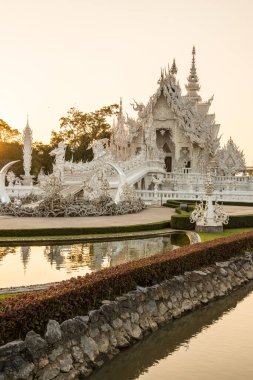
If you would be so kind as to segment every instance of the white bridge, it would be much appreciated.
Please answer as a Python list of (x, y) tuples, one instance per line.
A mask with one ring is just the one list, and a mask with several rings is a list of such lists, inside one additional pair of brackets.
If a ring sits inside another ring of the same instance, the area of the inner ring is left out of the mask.
[[(193, 173), (188, 169), (175, 172), (167, 173), (164, 168), (164, 163), (158, 160), (146, 161), (133, 160), (133, 161), (113, 163), (107, 162), (111, 169), (107, 177), (110, 187), (112, 196), (118, 199), (119, 193), (119, 188), (126, 183), (134, 187), (138, 195), (147, 203), (158, 202), (164, 203), (168, 200), (175, 200), (174, 199), (199, 201), (203, 200), (205, 179), (207, 174), (199, 173)], [(227, 201), (234, 202), (253, 202), (253, 176), (217, 176), (213, 174), (212, 179), (215, 186), (214, 197), (219, 202)], [(66, 197), (80, 193), (87, 178), (85, 172), (81, 173), (75, 173), (65, 172), (64, 177), (62, 195)], [(21, 197), (31, 192), (37, 193), (41, 192), (38, 186), (33, 186), (16, 185), (6, 187), (8, 195), (13, 197), (17, 196)], [(154, 179), (158, 177), (160, 181), (159, 185), (155, 185)], [(105, 164), (101, 159), (101, 167)]]

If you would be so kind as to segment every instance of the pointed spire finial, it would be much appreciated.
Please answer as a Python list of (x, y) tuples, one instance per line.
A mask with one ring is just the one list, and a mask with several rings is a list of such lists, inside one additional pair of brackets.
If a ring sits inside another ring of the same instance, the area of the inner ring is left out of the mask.
[(176, 75), (178, 70), (176, 65), (175, 58), (174, 58), (172, 66), (170, 71), (172, 75)]
[(120, 104), (119, 109), (119, 113), (122, 113), (123, 108), (122, 103), (122, 97), (120, 97)]
[(198, 92), (200, 89), (199, 81), (198, 79), (196, 67), (195, 63), (195, 59), (196, 51), (195, 46), (193, 46), (192, 53), (192, 62), (190, 70), (190, 74), (187, 79), (188, 79), (188, 84), (186, 85), (186, 89), (188, 93), (188, 97), (195, 102), (197, 102), (201, 101), (201, 97), (199, 96)]

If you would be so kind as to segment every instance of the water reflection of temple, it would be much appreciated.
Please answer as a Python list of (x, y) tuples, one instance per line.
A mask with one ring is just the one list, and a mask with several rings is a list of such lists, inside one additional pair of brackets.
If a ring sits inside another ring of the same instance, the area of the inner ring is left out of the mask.
[(24, 270), (26, 270), (27, 266), (28, 263), (30, 258), (31, 248), (30, 246), (22, 246), (21, 248), (20, 246), (21, 262), (22, 260)]
[(68, 273), (80, 268), (81, 267), (87, 267), (87, 269), (91, 267), (92, 250), (93, 248), (91, 244), (79, 244), (77, 245), (72, 245), (58, 246), (54, 245), (50, 246), (46, 246), (44, 250), (44, 255), (51, 265), (55, 265), (55, 269), (59, 270), (64, 267), (66, 268)]
[(149, 239), (102, 242), (77, 244), (61, 246), (46, 246), (44, 250), (44, 255), (51, 265), (55, 265), (55, 269), (59, 270), (64, 267), (68, 273), (79, 270), (81, 268), (82, 270), (87, 269), (87, 272), (94, 271), (104, 268), (117, 265), (126, 262), (150, 256), (155, 254), (158, 255), (164, 253), (165, 251), (172, 250), (175, 246), (172, 245), (170, 236), (164, 237), (157, 237)]

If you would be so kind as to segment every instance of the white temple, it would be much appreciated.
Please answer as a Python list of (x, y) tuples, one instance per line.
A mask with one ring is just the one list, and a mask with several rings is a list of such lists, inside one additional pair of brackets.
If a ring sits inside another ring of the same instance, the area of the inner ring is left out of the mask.
[[(94, 159), (90, 162), (75, 162), (65, 160), (65, 153), (66, 145), (62, 141), (50, 154), (56, 157), (52, 173), (59, 178), (63, 187), (62, 194), (66, 197), (70, 195), (92, 199), (98, 196), (106, 190), (118, 202), (123, 191), (130, 192), (130, 187), (134, 188), (138, 196), (148, 203), (163, 201), (174, 198), (199, 200), (203, 199), (204, 190), (207, 173), (211, 174), (215, 187), (214, 200), (221, 201), (251, 201), (253, 193), (253, 178), (242, 174), (245, 170), (245, 161), (243, 153), (230, 138), (225, 146), (221, 148), (219, 133), (220, 125), (216, 123), (214, 113), (208, 113), (214, 97), (202, 102), (200, 94), (200, 86), (197, 74), (195, 58), (196, 52), (193, 46), (192, 55), (192, 61), (186, 87), (186, 93), (182, 93), (176, 77), (177, 73), (177, 67), (174, 59), (172, 66), (162, 70), (158, 83), (158, 88), (146, 104), (134, 102), (133, 108), (136, 112), (136, 118), (125, 116), (121, 99), (119, 113), (117, 119), (113, 122), (111, 140), (105, 139), (93, 141), (90, 147), (93, 151)], [(24, 134), (24, 159), (25, 177), (30, 176), (31, 140), (31, 132), (27, 126), (27, 130)], [(33, 191), (38, 191), (38, 187), (33, 187)], [(43, 175), (38, 180), (43, 182)], [(22, 189), (18, 192), (21, 196)]]
[(219, 145), (219, 139), (218, 134), (220, 125), (215, 122), (215, 115), (208, 113), (213, 97), (204, 103), (198, 93), (200, 88), (196, 71), (195, 60), (195, 48), (193, 48), (193, 55), (190, 73), (186, 87), (187, 93), (182, 95), (180, 87), (176, 79), (177, 69), (174, 59), (171, 69), (162, 70), (160, 78), (158, 82), (159, 86), (157, 90), (150, 98), (147, 105), (135, 102), (134, 108), (137, 112), (137, 119), (129, 118), (125, 119), (122, 114), (122, 107), (121, 105), (118, 121), (113, 130), (113, 137), (111, 147), (112, 151), (119, 160), (124, 160), (134, 158), (137, 154), (142, 153), (146, 160), (163, 160), (165, 164), (165, 168), (166, 172), (173, 172), (187, 168), (194, 172), (201, 172), (210, 162), (214, 157)]

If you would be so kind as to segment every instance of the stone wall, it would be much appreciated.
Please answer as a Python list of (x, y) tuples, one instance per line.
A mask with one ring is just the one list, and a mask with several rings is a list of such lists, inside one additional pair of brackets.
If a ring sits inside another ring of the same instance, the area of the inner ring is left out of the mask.
[(46, 380), (81, 379), (89, 375), (93, 369), (101, 366), (106, 360), (111, 359), (123, 348), (130, 346), (147, 334), (155, 330), (161, 325), (174, 318), (179, 318), (185, 313), (211, 301), (216, 298), (224, 296), (236, 288), (253, 279), (253, 253), (249, 253), (239, 257), (191, 272), (185, 272), (184, 274), (150, 287), (137, 289), (117, 298), (113, 301), (103, 301), (101, 308), (89, 312), (89, 315), (75, 317), (60, 324), (53, 320), (49, 321), (43, 337), (30, 330), (24, 340), (17, 340), (0, 347), (0, 380), (25, 379), (33, 379)]

